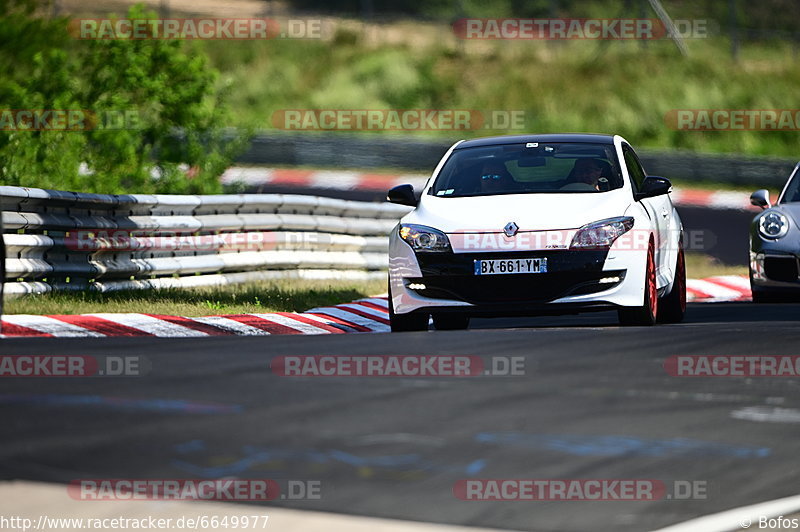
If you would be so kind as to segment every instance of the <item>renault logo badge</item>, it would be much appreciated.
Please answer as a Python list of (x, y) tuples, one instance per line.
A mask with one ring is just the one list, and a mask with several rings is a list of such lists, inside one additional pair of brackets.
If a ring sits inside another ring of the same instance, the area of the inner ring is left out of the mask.
[(506, 236), (508, 237), (512, 237), (516, 235), (519, 229), (519, 228), (515, 222), (509, 222), (509, 223), (505, 225), (504, 229), (503, 229)]

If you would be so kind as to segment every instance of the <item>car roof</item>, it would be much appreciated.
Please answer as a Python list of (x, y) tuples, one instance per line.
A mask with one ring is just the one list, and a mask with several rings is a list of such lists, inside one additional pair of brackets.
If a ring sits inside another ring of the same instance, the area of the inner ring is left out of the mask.
[(614, 140), (614, 136), (605, 134), (533, 134), (529, 135), (512, 135), (489, 137), (467, 140), (458, 144), (455, 149), (460, 149), (487, 146), (524, 143), (533, 142), (563, 142), (592, 143), (613, 144)]

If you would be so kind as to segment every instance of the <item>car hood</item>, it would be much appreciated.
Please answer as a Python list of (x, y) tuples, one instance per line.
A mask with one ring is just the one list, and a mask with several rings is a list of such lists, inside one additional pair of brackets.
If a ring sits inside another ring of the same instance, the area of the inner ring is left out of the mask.
[(612, 217), (624, 215), (632, 200), (630, 191), (620, 189), (599, 194), (589, 193), (555, 193), (521, 194), (452, 198), (442, 198), (424, 195), (418, 207), (404, 218), (402, 222), (424, 225), (438, 229), (448, 234), (482, 232), (502, 233), (505, 225), (512, 221), (516, 223), (520, 232), (578, 228), (588, 223)]
[(799, 228), (798, 223), (800, 223), (800, 203), (783, 203), (775, 206), (772, 208), (776, 208), (787, 215), (791, 218), (792, 226)]

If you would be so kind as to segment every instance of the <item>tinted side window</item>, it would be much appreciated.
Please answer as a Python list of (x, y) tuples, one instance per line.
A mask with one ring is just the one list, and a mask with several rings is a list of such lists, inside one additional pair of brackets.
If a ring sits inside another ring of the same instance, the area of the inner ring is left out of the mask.
[(623, 151), (625, 162), (632, 180), (634, 189), (637, 191), (641, 189), (642, 183), (646, 175), (638, 159), (632, 149), (627, 145), (623, 147)]

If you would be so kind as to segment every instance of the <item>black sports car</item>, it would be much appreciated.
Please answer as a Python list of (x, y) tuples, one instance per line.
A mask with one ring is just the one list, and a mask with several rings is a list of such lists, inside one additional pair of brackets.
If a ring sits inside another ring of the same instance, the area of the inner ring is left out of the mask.
[(768, 302), (800, 299), (800, 284), (798, 262), (800, 255), (800, 162), (795, 167), (774, 206), (770, 204), (768, 191), (763, 189), (754, 192), (750, 197), (751, 203), (766, 210), (754, 218), (750, 233), (750, 282), (754, 302)]

